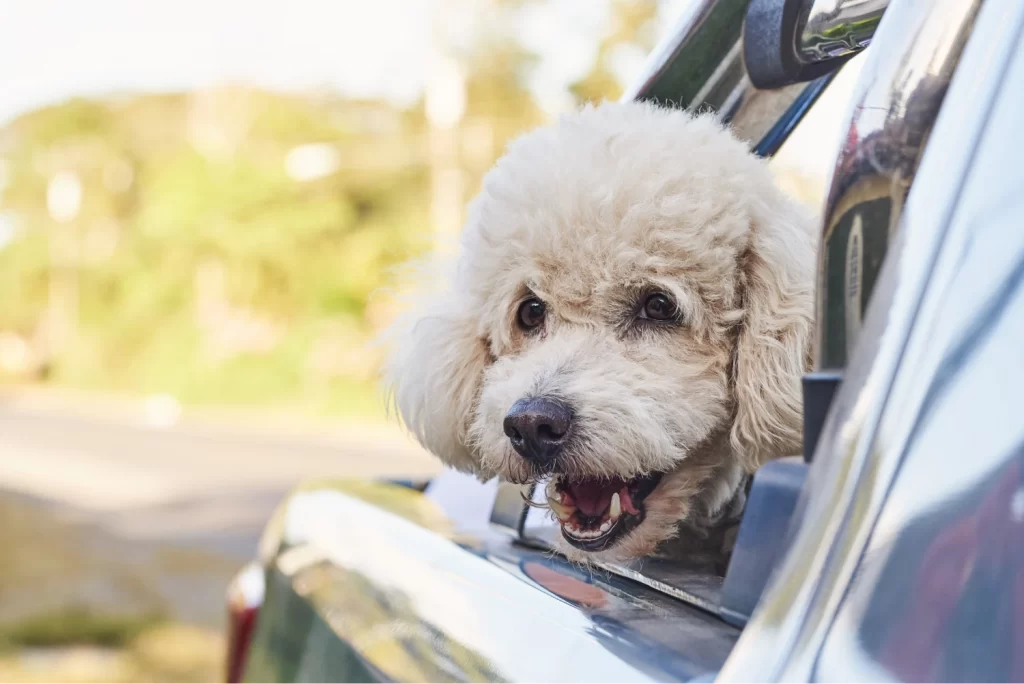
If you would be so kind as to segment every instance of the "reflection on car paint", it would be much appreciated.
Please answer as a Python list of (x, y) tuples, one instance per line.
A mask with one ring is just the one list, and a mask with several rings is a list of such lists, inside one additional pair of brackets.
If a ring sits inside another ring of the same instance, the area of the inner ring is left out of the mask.
[[(728, 654), (738, 632), (717, 617), (602, 570), (582, 568), (549, 553), (522, 547), (506, 536), (486, 529), (464, 530), (443, 516), (438, 506), (417, 492), (381, 484), (337, 483), (298, 493), (285, 505), (283, 550), (269, 574), (280, 579), (267, 582), (267, 604), (282, 612), (290, 602), (312, 606), (303, 640), (330, 638), (361, 673), (370, 672), (387, 679), (431, 681), (576, 680), (599, 681), (657, 681), (685, 679), (716, 670)], [(247, 678), (275, 672), (267, 665), (289, 657), (278, 629), (296, 630), (292, 620), (258, 626), (253, 648), (255, 665)], [(317, 549), (300, 552), (301, 563), (290, 557), (300, 549)]]
[(824, 215), (819, 274), (817, 369), (824, 370), (845, 368), (857, 336), (848, 330), (848, 321), (860, 319), (872, 295), (874, 278), (864, 279), (854, 298), (848, 289), (834, 284), (845, 280), (851, 262), (847, 251), (858, 245), (848, 242), (850, 223), (855, 215), (861, 214), (866, 231), (859, 259), (876, 275), (901, 218), (903, 205), (962, 50), (979, 3), (944, 0), (927, 9), (936, 13), (926, 32), (920, 28), (927, 20), (920, 10), (897, 2), (887, 11), (888, 26), (897, 26), (914, 40), (913, 51), (900, 59), (874, 60), (853, 101), (853, 114), (836, 165)]

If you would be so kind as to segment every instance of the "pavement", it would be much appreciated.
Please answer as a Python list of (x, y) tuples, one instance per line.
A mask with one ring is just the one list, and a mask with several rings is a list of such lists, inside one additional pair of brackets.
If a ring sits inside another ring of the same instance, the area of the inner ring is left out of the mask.
[(0, 397), (0, 546), (8, 558), (0, 566), (0, 622), (67, 605), (84, 605), (110, 612), (161, 612), (177, 620), (217, 627), (222, 623), (224, 587), (235, 570), (253, 556), (262, 527), (286, 492), (305, 479), (324, 477), (382, 478), (423, 476), (437, 471), (437, 463), (395, 427), (376, 423), (332, 425), (273, 420), (265, 416), (195, 417), (185, 414), (167, 397), (108, 405), (79, 397), (69, 400), (31, 394)]

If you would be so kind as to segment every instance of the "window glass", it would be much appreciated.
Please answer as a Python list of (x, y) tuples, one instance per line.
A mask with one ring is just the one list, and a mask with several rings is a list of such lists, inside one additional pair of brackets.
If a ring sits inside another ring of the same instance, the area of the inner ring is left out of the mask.
[(818, 213), (822, 209), (843, 133), (849, 118), (849, 109), (859, 75), (864, 63), (865, 53), (856, 56), (842, 68), (771, 160), (770, 166), (778, 182), (783, 189)]

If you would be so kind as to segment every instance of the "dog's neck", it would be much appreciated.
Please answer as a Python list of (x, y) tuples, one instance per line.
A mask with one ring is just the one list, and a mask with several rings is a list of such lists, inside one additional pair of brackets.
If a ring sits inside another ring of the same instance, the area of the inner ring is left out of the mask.
[(751, 478), (742, 469), (732, 454), (727, 431), (716, 433), (698, 452), (702, 463), (717, 463), (686, 519), (677, 524), (677, 535), (659, 545), (655, 556), (681, 561), (691, 566), (707, 566), (717, 573), (721, 573), (731, 554), (745, 506)]
[(723, 574), (734, 547), (744, 506), (745, 506), (748, 477), (744, 477), (741, 485), (737, 487), (733, 497), (716, 515), (695, 520), (688, 520), (678, 523), (676, 536), (662, 543), (655, 552), (655, 556), (680, 562), (694, 568), (704, 568), (716, 574)]

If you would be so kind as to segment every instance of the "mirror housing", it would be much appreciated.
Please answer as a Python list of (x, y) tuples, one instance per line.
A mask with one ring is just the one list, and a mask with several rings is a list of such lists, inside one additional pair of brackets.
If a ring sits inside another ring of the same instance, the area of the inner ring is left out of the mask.
[(743, 50), (744, 62), (751, 82), (759, 89), (773, 89), (816, 79), (836, 69), (853, 55), (867, 47), (888, 4), (888, 0), (751, 0), (747, 10), (743, 33)]

